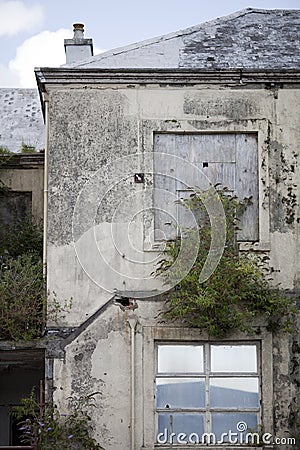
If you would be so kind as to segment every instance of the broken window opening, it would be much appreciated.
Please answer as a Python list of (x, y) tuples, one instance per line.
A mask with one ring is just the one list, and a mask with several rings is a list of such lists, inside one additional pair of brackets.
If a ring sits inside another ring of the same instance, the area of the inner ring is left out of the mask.
[(15, 419), (11, 413), (14, 406), (20, 405), (21, 399), (29, 396), (34, 388), (38, 397), (39, 395), (41, 383), (44, 379), (44, 372), (45, 368), (44, 359), (45, 355), (43, 350), (0, 350), (0, 446), (19, 446), (24, 445), (21, 441), (21, 435), (18, 424), (21, 419)]

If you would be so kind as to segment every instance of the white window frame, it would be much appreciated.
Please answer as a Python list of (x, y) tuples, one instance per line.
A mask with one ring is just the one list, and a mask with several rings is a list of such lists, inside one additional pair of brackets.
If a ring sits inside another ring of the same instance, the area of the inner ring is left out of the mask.
[[(262, 326), (260, 334), (256, 336), (243, 334), (238, 332), (229, 339), (217, 340), (212, 340), (205, 334), (200, 334), (198, 329), (191, 329), (183, 327), (171, 326), (154, 326), (143, 326), (141, 331), (142, 337), (142, 386), (142, 390), (141, 394), (143, 399), (141, 407), (141, 413), (139, 425), (143, 438), (143, 448), (150, 450), (158, 448), (166, 448), (166, 445), (161, 445), (157, 443), (156, 428), (156, 409), (155, 405), (156, 377), (156, 349), (158, 343), (180, 344), (181, 343), (212, 343), (216, 342), (220, 344), (244, 343), (245, 344), (255, 341), (259, 344), (260, 352), (259, 360), (261, 375), (261, 417), (262, 431), (273, 434), (273, 381), (272, 334)], [(255, 449), (255, 447), (251, 446), (243, 445), (243, 449)], [(186, 446), (175, 445), (179, 450), (186, 448)], [(194, 444), (193, 448), (201, 448), (204, 446)], [(236, 445), (231, 448), (238, 448)], [(213, 449), (214, 445), (209, 447)]]
[[(156, 437), (159, 433), (158, 426), (158, 417), (160, 413), (164, 413), (199, 414), (204, 416), (204, 433), (212, 433), (212, 413), (255, 413), (257, 417), (258, 430), (261, 425), (261, 375), (260, 352), (260, 341), (253, 340), (247, 342), (237, 341), (229, 341), (225, 343), (219, 341), (205, 342), (201, 341), (197, 342), (164, 342), (156, 341), (156, 380), (163, 378), (171, 378), (169, 379), (184, 378), (205, 379), (205, 404), (203, 407), (193, 408), (188, 407), (184, 408), (160, 408), (156, 407)], [(210, 379), (223, 378), (258, 378), (259, 382), (258, 397), (258, 406), (245, 408), (239, 407), (212, 407), (209, 398), (210, 395), (209, 390)], [(167, 373), (158, 371), (158, 350), (160, 346), (167, 346), (170, 345), (178, 346), (186, 345), (199, 346), (203, 348), (203, 372), (192, 373), (188, 372), (183, 373), (179, 372)], [(240, 372), (236, 371), (232, 372), (213, 372), (211, 366), (211, 350), (212, 346), (225, 346), (241, 346), (250, 345), (256, 347), (256, 372)], [(238, 431), (233, 429), (233, 432)]]

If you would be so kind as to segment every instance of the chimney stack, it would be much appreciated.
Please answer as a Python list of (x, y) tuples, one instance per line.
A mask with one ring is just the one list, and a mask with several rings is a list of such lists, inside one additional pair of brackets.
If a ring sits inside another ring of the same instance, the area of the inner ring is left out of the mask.
[(65, 39), (64, 42), (66, 57), (66, 62), (67, 64), (79, 62), (92, 56), (93, 56), (93, 44), (92, 39), (88, 38), (84, 38), (84, 25), (80, 23), (74, 23), (73, 28), (74, 34), (73, 39)]

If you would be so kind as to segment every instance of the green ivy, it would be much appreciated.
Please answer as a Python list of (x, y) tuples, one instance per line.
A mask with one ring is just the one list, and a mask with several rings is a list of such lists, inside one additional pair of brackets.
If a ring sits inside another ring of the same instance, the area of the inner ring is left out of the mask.
[[(191, 209), (198, 221), (198, 230), (181, 229), (181, 234), (199, 233), (200, 243), (197, 258), (190, 272), (178, 283), (174, 289), (166, 294), (166, 302), (165, 307), (161, 314), (163, 320), (179, 321), (189, 327), (196, 327), (214, 337), (222, 338), (236, 331), (251, 332), (258, 329), (255, 325), (256, 319), (264, 317), (269, 331), (276, 331), (281, 328), (290, 332), (292, 328), (292, 316), (295, 310), (292, 300), (286, 296), (284, 292), (270, 287), (270, 278), (267, 268), (267, 255), (250, 252), (240, 252), (237, 241), (238, 219), (247, 206), (248, 200), (240, 201), (225, 189), (218, 191), (225, 212), (227, 233), (223, 255), (213, 274), (204, 283), (199, 283), (199, 276), (208, 254), (211, 242), (211, 224), (202, 200), (209, 192), (196, 191), (188, 198), (182, 201), (182, 206)], [(176, 260), (181, 248), (182, 241), (180, 237), (166, 243), (165, 257), (160, 264), (156, 272), (165, 278), (166, 283), (174, 283), (174, 277), (180, 279), (180, 266), (176, 273), (168, 270)], [(184, 246), (194, 245), (194, 239), (184, 239)], [(190, 253), (186, 247), (185, 253)]]

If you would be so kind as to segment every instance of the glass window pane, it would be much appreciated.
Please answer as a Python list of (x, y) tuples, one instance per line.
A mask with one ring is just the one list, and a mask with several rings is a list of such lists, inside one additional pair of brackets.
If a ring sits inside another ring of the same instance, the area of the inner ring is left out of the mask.
[(205, 383), (204, 379), (182, 378), (157, 378), (156, 383), (156, 404), (157, 408), (197, 408), (205, 406)]
[(259, 407), (259, 387), (258, 378), (210, 378), (210, 403), (212, 407), (234, 407), (238, 408)]
[(211, 348), (211, 372), (257, 372), (257, 349), (255, 345), (212, 345)]
[(187, 345), (158, 345), (158, 373), (192, 373), (203, 372), (203, 346)]
[[(190, 414), (176, 413), (172, 414), (160, 413), (158, 416), (158, 425), (157, 442), (162, 444), (164, 443), (178, 443), (178, 438), (185, 441), (187, 443), (189, 442), (194, 444), (201, 442), (201, 437), (204, 432), (204, 414)], [(172, 442), (170, 442), (170, 436), (172, 432), (175, 433), (175, 437), (173, 437)], [(185, 433), (186, 437), (180, 436), (181, 433)], [(197, 440), (198, 437), (200, 440)]]
[(257, 431), (257, 413), (231, 413), (212, 413), (212, 431), (216, 436), (217, 442), (220, 444), (224, 442), (229, 442), (233, 444), (242, 443), (246, 441), (247, 432), (249, 433)]

